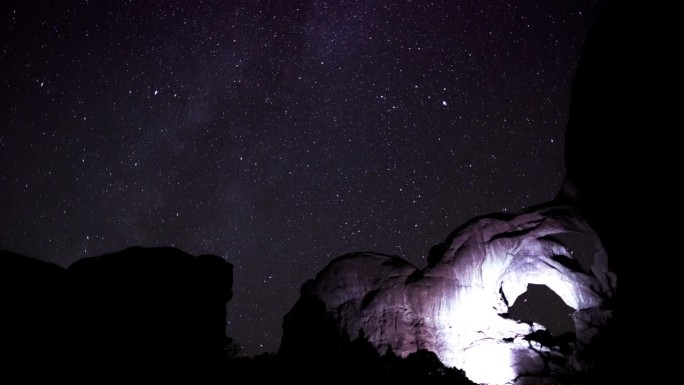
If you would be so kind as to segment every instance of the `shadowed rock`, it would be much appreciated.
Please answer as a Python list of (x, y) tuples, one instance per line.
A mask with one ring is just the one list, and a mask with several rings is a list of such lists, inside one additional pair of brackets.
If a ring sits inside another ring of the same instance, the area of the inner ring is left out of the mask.
[(203, 255), (196, 257), (173, 248), (151, 248), (133, 247), (117, 253), (80, 260), (68, 267), (72, 292), (74, 321), (72, 325), (77, 349), (77, 357), (96, 366), (110, 366), (112, 361), (122, 368), (143, 367), (147, 369), (156, 365), (172, 371), (175, 364), (184, 365), (207, 364), (220, 359), (225, 341), (226, 303), (232, 296), (232, 266), (217, 256)]
[(9, 252), (0, 252), (0, 286), (2, 313), (2, 345), (7, 373), (13, 373), (29, 382), (67, 380), (94, 382), (130, 379), (132, 375), (152, 381), (186, 378), (191, 374), (195, 380), (215, 377), (224, 355), (226, 318), (226, 304), (232, 297), (232, 265), (217, 256), (203, 255), (196, 257), (173, 248), (150, 248), (134, 247), (113, 254), (83, 259), (74, 263), (67, 269)]
[(7, 251), (0, 251), (0, 325), (0, 347), (2, 351), (4, 374), (10, 377), (10, 373), (21, 375), (22, 380), (30, 383), (51, 375), (65, 362), (64, 328), (69, 317), (64, 312), (65, 304), (64, 300), (66, 277), (66, 271), (61, 267)]

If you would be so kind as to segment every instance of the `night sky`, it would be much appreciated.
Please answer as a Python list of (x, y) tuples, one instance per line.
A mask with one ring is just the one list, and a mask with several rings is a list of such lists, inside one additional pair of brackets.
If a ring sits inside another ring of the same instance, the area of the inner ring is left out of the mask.
[(554, 198), (564, 177), (563, 142), (571, 83), (584, 38), (604, 1), (545, 1), (513, 0), (508, 2), (363, 0), (355, 1), (208, 1), (3, 1), (0, 41), (0, 247), (65, 266), (83, 257), (99, 255), (132, 246), (174, 246), (193, 254), (216, 253), (235, 265), (234, 297), (228, 305), (228, 333), (251, 354), (278, 349), (282, 318), (297, 299), (300, 285), (335, 257), (351, 251), (374, 251), (399, 255), (422, 268), (429, 249), (467, 219), (490, 212), (519, 210)]

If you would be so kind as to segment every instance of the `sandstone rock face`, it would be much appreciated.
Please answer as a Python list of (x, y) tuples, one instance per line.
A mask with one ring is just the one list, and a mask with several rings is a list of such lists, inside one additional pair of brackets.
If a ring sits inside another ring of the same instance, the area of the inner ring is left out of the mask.
[[(341, 330), (345, 330), (353, 339), (361, 333), (382, 353), (389, 349), (403, 357), (419, 349), (434, 351), (445, 365), (461, 368), (472, 381), (493, 384), (553, 383), (554, 379), (584, 370), (587, 366), (577, 353), (591, 344), (598, 330), (609, 321), (611, 314), (607, 304), (615, 289), (616, 276), (607, 270), (607, 258), (595, 234), (570, 206), (548, 204), (530, 209), (518, 215), (493, 215), (476, 218), (457, 229), (440, 245), (432, 249), (427, 268), (418, 269), (399, 257), (370, 253), (347, 254), (334, 260), (313, 279), (303, 286), (302, 297), (320, 299)], [(510, 319), (507, 315), (509, 305), (527, 290), (527, 284), (544, 284), (558, 294), (573, 310), (577, 339), (561, 349), (543, 325)], [(553, 236), (573, 232), (588, 234), (596, 240), (596, 251), (590, 271), (584, 271), (565, 245)]]

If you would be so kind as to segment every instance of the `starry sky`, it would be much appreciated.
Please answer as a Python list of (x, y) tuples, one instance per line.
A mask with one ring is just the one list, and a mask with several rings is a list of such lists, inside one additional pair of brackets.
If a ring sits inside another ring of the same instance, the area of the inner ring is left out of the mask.
[(585, 36), (605, 0), (564, 1), (299, 0), (289, 1), (59, 1), (4, 1), (0, 7), (0, 247), (65, 266), (77, 260), (133, 246), (175, 246), (193, 254), (216, 253), (235, 265), (234, 297), (228, 305), (228, 333), (250, 354), (278, 349), (282, 317), (297, 300), (300, 285), (337, 256), (354, 251), (374, 251), (402, 256), (421, 268), (430, 247), (472, 216), (501, 211), (515, 211), (554, 198), (564, 177), (563, 142), (572, 79)]

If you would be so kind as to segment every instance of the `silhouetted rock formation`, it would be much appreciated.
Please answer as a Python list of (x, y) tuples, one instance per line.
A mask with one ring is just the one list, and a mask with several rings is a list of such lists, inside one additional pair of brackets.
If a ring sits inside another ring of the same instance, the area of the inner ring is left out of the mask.
[[(345, 383), (349, 381), (465, 385), (472, 385), (462, 371), (444, 367), (433, 352), (419, 351), (402, 360), (390, 351), (382, 357), (363, 335), (352, 339), (338, 329), (320, 301), (302, 302), (294, 312), (292, 330), (300, 328), (279, 354), (266, 354), (255, 357), (227, 357), (223, 349), (231, 340), (225, 337), (225, 304), (232, 296), (232, 266), (216, 256), (195, 257), (173, 248), (147, 248), (135, 247), (117, 253), (80, 260), (67, 269), (9, 252), (0, 251), (0, 287), (2, 306), (3, 377), (19, 379), (28, 383), (60, 382), (75, 383), (144, 382), (219, 383), (267, 382), (308, 383)], [(298, 319), (309, 319), (310, 323), (297, 323)]]
[(151, 380), (170, 379), (185, 375), (213, 377), (223, 364), (224, 347), (228, 340), (225, 334), (226, 322), (226, 304), (232, 297), (232, 265), (217, 256), (203, 255), (196, 257), (173, 248), (150, 248), (134, 247), (116, 253), (79, 260), (66, 269), (7, 252), (0, 254), (3, 301), (3, 348), (12, 358), (13, 368), (32, 368), (26, 373), (37, 373), (52, 377), (96, 382), (142, 375)]
[(167, 368), (179, 365), (207, 364), (212, 360), (220, 359), (225, 341), (226, 302), (232, 297), (232, 266), (219, 257), (206, 255), (195, 257), (174, 248), (150, 248), (133, 247), (117, 253), (79, 260), (69, 267), (75, 318), (73, 325), (77, 334), (79, 358), (94, 365), (113, 362), (123, 366), (146, 367), (157, 364)]
[[(643, 131), (657, 129), (639, 125), (645, 113), (646, 101), (654, 96), (640, 94), (644, 82), (652, 82), (651, 72), (646, 77), (636, 57), (641, 57), (647, 50), (647, 39), (637, 39), (631, 20), (640, 12), (627, 2), (613, 2), (602, 16), (598, 18), (583, 47), (572, 89), (569, 119), (566, 131), (565, 160), (567, 175), (577, 190), (576, 199), (585, 217), (602, 239), (607, 250), (629, 248), (623, 240), (636, 230), (631, 223), (634, 218), (634, 210), (625, 210), (625, 202), (635, 205), (650, 204), (657, 202), (641, 202), (642, 196), (635, 196), (635, 192), (646, 186), (640, 186), (652, 178), (653, 170), (638, 163), (647, 162), (651, 155), (643, 155), (652, 136)], [(620, 274), (620, 263), (624, 262), (626, 258), (615, 258), (611, 260), (611, 269)]]
[[(68, 318), (64, 312), (65, 304), (64, 299), (66, 283), (66, 271), (58, 266), (6, 251), (0, 251), (0, 315), (0, 345), (4, 377), (7, 372), (21, 374), (22, 382), (29, 383), (40, 380), (42, 376), (59, 369), (63, 361), (64, 331)], [(41, 368), (40, 372), (34, 369)]]
[[(463, 369), (471, 380), (493, 384), (513, 381), (529, 383), (529, 378), (553, 377), (558, 378), (587, 369), (580, 354), (612, 316), (607, 306), (615, 288), (616, 277), (607, 270), (606, 255), (598, 242), (591, 271), (584, 271), (563, 244), (552, 236), (576, 231), (593, 237), (593, 232), (571, 206), (551, 204), (536, 207), (517, 215), (499, 215), (476, 218), (453, 232), (444, 243), (431, 249), (430, 266), (420, 270), (398, 257), (369, 253), (349, 254), (336, 259), (303, 286), (301, 299), (285, 318), (281, 353), (299, 348), (298, 342), (311, 340), (310, 346), (317, 351), (326, 351), (325, 343), (334, 343), (341, 333), (356, 337), (360, 332), (381, 354), (390, 349), (402, 358), (422, 349), (434, 352), (446, 365)], [(542, 340), (544, 325), (518, 322), (507, 317), (508, 307), (531, 284), (544, 284), (556, 293), (573, 309), (578, 349), (562, 349), (550, 337)]]
[[(671, 217), (675, 200), (670, 197), (672, 174), (668, 171), (676, 162), (669, 161), (671, 143), (680, 143), (673, 136), (672, 123), (680, 120), (678, 110), (668, 103), (669, 93), (664, 91), (675, 77), (668, 57), (673, 51), (666, 48), (668, 36), (656, 24), (669, 28), (675, 25), (665, 21), (666, 14), (674, 12), (665, 6), (646, 6), (632, 2), (614, 1), (596, 22), (586, 41), (573, 84), (570, 113), (566, 133), (565, 160), (568, 177), (577, 188), (577, 202), (585, 218), (596, 231), (610, 256), (610, 268), (621, 278), (614, 300), (615, 313), (611, 332), (603, 336), (602, 348), (592, 353), (594, 359), (601, 362), (596, 377), (603, 376), (604, 383), (614, 380), (614, 374), (628, 367), (641, 367), (645, 364), (638, 356), (618, 347), (633, 335), (624, 332), (627, 321), (640, 328), (652, 322), (651, 313), (638, 298), (652, 297), (644, 293), (651, 287), (659, 287), (644, 282), (645, 276), (662, 281), (659, 263), (643, 262), (646, 257), (671, 254), (670, 246), (657, 241), (666, 237), (667, 230), (656, 224), (666, 222), (662, 216)], [(635, 28), (633, 20), (639, 20), (640, 28)]]

